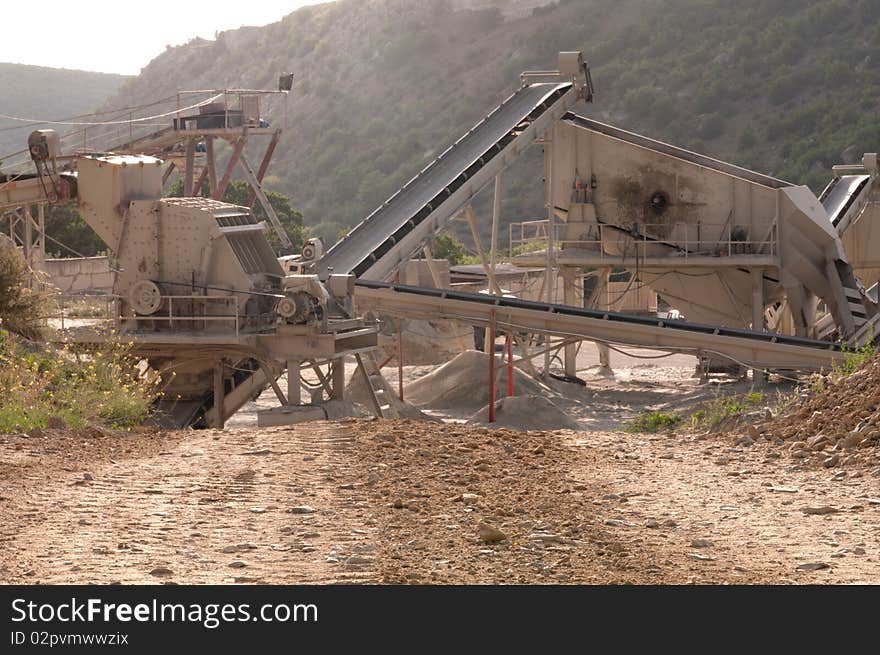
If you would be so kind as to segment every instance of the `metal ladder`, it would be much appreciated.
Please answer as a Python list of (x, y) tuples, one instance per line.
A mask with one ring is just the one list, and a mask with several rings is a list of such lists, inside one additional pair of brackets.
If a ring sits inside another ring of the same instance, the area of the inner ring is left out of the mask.
[(378, 418), (399, 418), (400, 416), (395, 404), (394, 392), (382, 374), (372, 351), (368, 353), (356, 353), (355, 356), (359, 370), (365, 379), (374, 415)]

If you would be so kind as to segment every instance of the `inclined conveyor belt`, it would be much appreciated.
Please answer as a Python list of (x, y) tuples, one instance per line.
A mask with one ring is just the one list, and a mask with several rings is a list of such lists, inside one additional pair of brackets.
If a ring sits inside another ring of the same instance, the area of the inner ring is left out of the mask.
[(576, 94), (572, 82), (562, 83), (533, 83), (521, 88), (423, 170), (330, 249), (318, 264), (318, 274), (324, 280), (329, 273), (353, 273), (361, 278), (399, 242), (431, 216), (438, 225), (452, 216), (461, 207), (453, 196), (458, 189), (487, 167), (502, 169), (505, 164), (501, 155), (525, 129), (561, 102), (567, 107), (575, 102)]

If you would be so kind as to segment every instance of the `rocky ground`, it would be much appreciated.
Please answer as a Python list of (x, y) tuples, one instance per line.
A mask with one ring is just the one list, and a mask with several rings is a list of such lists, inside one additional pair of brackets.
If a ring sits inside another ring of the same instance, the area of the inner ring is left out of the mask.
[[(623, 419), (647, 408), (692, 406), (714, 393), (691, 380), (689, 366), (667, 366), (657, 375), (621, 366), (614, 380), (589, 379), (591, 409), (578, 417), (583, 429), (521, 432), (447, 422), (348, 420), (278, 428), (109, 435), (95, 431), (0, 435), (0, 582), (7, 583), (523, 583), (701, 584), (880, 583), (880, 457), (866, 445), (853, 451), (834, 441), (810, 456), (797, 456), (801, 425), (822, 408), (798, 420), (801, 405), (774, 420), (717, 435), (682, 428), (648, 435), (622, 432)], [(870, 440), (870, 420), (853, 409), (855, 425), (841, 425), (835, 437), (860, 429)], [(830, 466), (825, 460), (836, 452), (842, 455)]]

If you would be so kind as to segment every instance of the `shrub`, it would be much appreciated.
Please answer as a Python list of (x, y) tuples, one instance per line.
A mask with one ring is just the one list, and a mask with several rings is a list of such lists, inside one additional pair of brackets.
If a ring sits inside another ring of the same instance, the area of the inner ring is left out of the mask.
[(0, 237), (0, 328), (30, 339), (38, 338), (42, 330), (47, 303), (45, 295), (31, 290), (28, 286), (29, 271), (25, 262), (18, 252), (4, 237)]
[(147, 418), (158, 393), (159, 377), (143, 367), (139, 368), (137, 359), (131, 355), (130, 345), (119, 342), (109, 342), (96, 349), (74, 349), (69, 346), (35, 345), (21, 340), (8, 332), (0, 330), (0, 432), (23, 431), (47, 426), (51, 419), (60, 419), (67, 427), (80, 428), (92, 424), (100, 424), (116, 429), (128, 428), (141, 423)]
[(676, 414), (671, 414), (658, 411), (650, 411), (642, 414), (634, 419), (626, 429), (629, 432), (655, 432), (675, 426), (681, 421), (681, 417)]

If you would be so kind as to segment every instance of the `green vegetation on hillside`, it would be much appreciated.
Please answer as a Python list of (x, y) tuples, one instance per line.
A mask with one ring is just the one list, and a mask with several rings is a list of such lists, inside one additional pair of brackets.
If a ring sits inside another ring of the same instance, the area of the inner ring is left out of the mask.
[[(117, 92), (122, 84), (130, 78), (126, 76), (82, 71), (50, 68), (18, 64), (0, 63), (0, 87), (2, 94), (0, 101), (0, 114), (39, 120), (62, 120), (92, 112)], [(28, 135), (32, 130), (50, 126), (25, 123), (0, 118), (0, 160), (12, 153), (26, 149)], [(87, 122), (96, 118), (85, 118)], [(64, 132), (69, 128), (61, 128)]]
[[(867, 0), (561, 0), (530, 9), (536, 3), (483, 0), (340, 0), (299, 9), (272, 25), (221, 32), (213, 42), (201, 39), (165, 51), (119, 91), (113, 106), (137, 105), (193, 88), (275, 88), (279, 71), (294, 71), (296, 78), (287, 103), (287, 122), (265, 186), (287, 196), (303, 213), (306, 227), (330, 245), (515, 90), (521, 70), (554, 68), (557, 51), (581, 49), (591, 64), (596, 88), (595, 104), (576, 109), (592, 117), (820, 190), (829, 179), (832, 164), (857, 161), (862, 152), (880, 150), (880, 1)], [(543, 218), (541, 151), (536, 145), (503, 176), (502, 223)], [(482, 232), (488, 234), (491, 189), (475, 203)], [(273, 125), (284, 125), (281, 111), (271, 117)], [(457, 234), (470, 242), (467, 229), (457, 225)]]
[[(520, 70), (552, 67), (558, 50), (581, 49), (591, 63), (597, 92), (594, 105), (579, 111), (639, 132), (820, 189), (830, 177), (829, 166), (880, 146), (880, 3), (873, 0), (618, 0), (564, 0), (533, 9), (528, 16), (510, 17), (503, 2), (448, 3), (397, 0), (343, 1), (300, 9), (273, 25), (221, 33), (215, 42), (199, 41), (171, 49), (152, 62), (114, 102), (142, 102), (186, 88), (221, 86), (272, 87), (279, 70), (295, 70), (295, 86), (288, 101), (289, 123), (273, 165), (273, 178), (303, 211), (306, 223), (327, 239), (359, 221), (516, 88)], [(540, 151), (536, 148), (504, 178), (503, 221), (542, 218)], [(485, 218), (488, 198), (476, 207)]]

